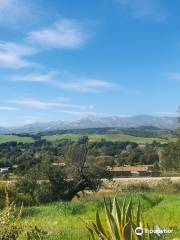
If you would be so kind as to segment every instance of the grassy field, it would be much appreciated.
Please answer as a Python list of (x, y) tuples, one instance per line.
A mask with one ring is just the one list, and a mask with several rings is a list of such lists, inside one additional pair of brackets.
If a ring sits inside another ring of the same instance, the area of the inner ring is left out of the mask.
[[(151, 143), (154, 141), (164, 143), (168, 141), (160, 138), (152, 138), (138, 137), (129, 135), (121, 134), (89, 134), (88, 137), (89, 135), (90, 142), (97, 142), (103, 140), (101, 139), (105, 139), (107, 141), (111, 141), (115, 142), (117, 141), (122, 142), (127, 141), (139, 143)], [(78, 134), (59, 134), (55, 135), (50, 135), (44, 136), (41, 138), (51, 142), (55, 141), (59, 141), (67, 139), (70, 140), (75, 141), (79, 139), (80, 135)], [(13, 135), (0, 135), (0, 144), (3, 143), (14, 141), (17, 142), (30, 143), (34, 142), (33, 138), (29, 137), (24, 137)]]
[(30, 137), (22, 137), (14, 135), (0, 135), (0, 144), (3, 143), (14, 141), (15, 142), (32, 143), (34, 140)]
[[(49, 234), (48, 240), (83, 240), (88, 239), (88, 234), (85, 228), (85, 222), (94, 221), (95, 219), (95, 214), (97, 209), (99, 210), (101, 218), (105, 221), (105, 218), (103, 206), (103, 195), (99, 196), (89, 197), (87, 199), (81, 200), (76, 200), (70, 203), (66, 203), (60, 202), (54, 203), (47, 205), (42, 206), (25, 208), (23, 216), (23, 225), (28, 229), (35, 225), (48, 232)], [(147, 222), (151, 225), (158, 225), (162, 228), (174, 229), (173, 234), (167, 235), (167, 238), (162, 238), (165, 239), (171, 240), (176, 237), (180, 237), (180, 231), (177, 229), (180, 229), (180, 194), (168, 195), (163, 195), (152, 193), (135, 193), (130, 195), (134, 198), (133, 199), (134, 203), (136, 206), (139, 198), (141, 202), (144, 210), (144, 217), (146, 224)], [(118, 199), (121, 203), (125, 195), (120, 194), (122, 195), (118, 195)]]
[[(154, 141), (161, 142), (165, 142), (165, 140), (158, 138), (150, 138), (138, 137), (129, 135), (121, 134), (90, 134), (88, 135), (91, 142), (97, 142), (102, 140), (100, 139), (104, 139), (107, 141), (115, 141), (113, 142), (120, 141), (118, 142), (129, 141), (139, 143), (150, 143)], [(48, 141), (58, 141), (66, 139), (75, 140), (76, 140), (81, 136), (78, 134), (59, 134), (55, 135), (50, 135), (42, 137), (42, 139), (46, 139)]]

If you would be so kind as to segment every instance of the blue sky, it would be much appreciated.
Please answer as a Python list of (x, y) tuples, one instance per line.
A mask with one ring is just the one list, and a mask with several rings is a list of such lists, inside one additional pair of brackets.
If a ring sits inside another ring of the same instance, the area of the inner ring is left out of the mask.
[(91, 115), (98, 116), (120, 115), (125, 116), (140, 114), (164, 115), (175, 116), (180, 102), (180, 17), (179, 13), (180, 5), (179, 0), (93, 0), (89, 1), (75, 0), (0, 0), (0, 126), (13, 126), (45, 121), (64, 120), (70, 121)]

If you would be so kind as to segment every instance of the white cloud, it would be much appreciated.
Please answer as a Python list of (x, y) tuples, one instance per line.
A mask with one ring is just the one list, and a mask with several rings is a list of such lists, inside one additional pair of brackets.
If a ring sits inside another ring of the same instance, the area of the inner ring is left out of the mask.
[(121, 5), (123, 7), (130, 11), (131, 14), (133, 18), (144, 18), (151, 19), (157, 21), (164, 21), (167, 17), (168, 14), (162, 5), (159, 0), (117, 0)]
[(44, 48), (71, 48), (69, 49), (81, 47), (85, 42), (87, 40), (87, 36), (80, 23), (74, 20), (66, 19), (62, 19), (51, 27), (47, 28), (37, 31), (33, 31), (29, 33), (27, 38), (28, 40), (29, 41), (37, 44)]
[(93, 106), (92, 105), (84, 106), (85, 105), (70, 104), (62, 102), (54, 101), (53, 102), (49, 101), (42, 101), (35, 99), (19, 99), (17, 100), (9, 100), (6, 102), (13, 104), (17, 104), (23, 106), (37, 109), (41, 109), (60, 108), (62, 109), (67, 108), (74, 108), (82, 110), (92, 109)]
[(32, 55), (36, 53), (36, 50), (35, 49), (28, 46), (19, 44), (12, 42), (0, 42), (0, 49), (7, 52), (12, 52), (16, 55), (21, 56), (27, 56)]
[[(51, 104), (49, 103), (36, 100), (32, 99), (24, 99), (20, 100), (16, 100), (10, 101), (9, 102), (17, 104), (22, 105), (29, 107), (40, 109), (45, 109), (51, 106), (52, 106), (52, 102)], [(54, 107), (54, 104), (53, 105)]]
[(109, 82), (97, 79), (86, 79), (82, 81), (74, 81), (62, 83), (61, 82), (59, 86), (64, 89), (70, 90), (74, 90), (84, 92), (98, 92), (103, 89), (114, 89), (118, 86), (116, 84)]
[(157, 112), (156, 114), (160, 115), (158, 116), (171, 117), (177, 117), (178, 113), (176, 112)]
[(180, 81), (180, 73), (176, 72), (172, 73), (168, 73), (167, 75), (169, 79), (174, 80)]
[(46, 73), (40, 74), (29, 74), (19, 75), (9, 76), (5, 78), (12, 81), (37, 82), (39, 82), (43, 83), (48, 84), (54, 87), (66, 90), (70, 90), (82, 92), (98, 92), (107, 89), (109, 90), (118, 89), (119, 86), (111, 82), (106, 81), (98, 79), (94, 79), (82, 77), (81, 76), (79, 77), (74, 74), (71, 74), (67, 72), (63, 72), (51, 71)]
[(0, 106), (0, 111), (17, 111), (19, 109), (15, 107), (4, 106)]
[(0, 23), (9, 27), (13, 27), (14, 26), (19, 22), (22, 24), (23, 24), (23, 20), (28, 18), (29, 15), (31, 15), (31, 8), (30, 4), (27, 3), (27, 1), (21, 0), (0, 0)]
[(66, 110), (62, 111), (59, 111), (66, 114), (74, 115), (83, 117), (81, 116), (87, 116), (94, 115), (92, 116), (100, 115), (100, 113), (89, 111), (73, 111)]
[(25, 119), (24, 124), (27, 125), (32, 124), (36, 122), (36, 120), (32, 118), (27, 118), (29, 119)]
[(13, 69), (18, 68), (20, 68), (32, 66), (35, 64), (24, 58), (33, 55), (37, 52), (36, 51), (35, 49), (25, 45), (11, 42), (0, 42), (0, 67), (13, 68)]
[(50, 83), (51, 83), (51, 82), (55, 75), (55, 72), (49, 72), (45, 74), (32, 74), (20, 75), (16, 75), (10, 76), (9, 75), (8, 80), (12, 81), (33, 82)]

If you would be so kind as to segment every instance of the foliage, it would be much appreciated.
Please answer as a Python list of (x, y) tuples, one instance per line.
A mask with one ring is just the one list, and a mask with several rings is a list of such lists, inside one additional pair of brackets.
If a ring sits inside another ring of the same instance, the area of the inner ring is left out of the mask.
[(21, 230), (22, 230), (19, 222), (22, 214), (22, 206), (21, 208), (17, 214), (15, 214), (16, 211), (15, 204), (12, 202), (10, 205), (8, 195), (6, 192), (6, 206), (2, 212), (0, 214), (0, 240), (16, 240), (21, 232)]
[(27, 240), (41, 240), (45, 239), (46, 235), (47, 237), (47, 232), (41, 229), (36, 226), (35, 227), (28, 231), (27, 234)]
[(128, 184), (124, 190), (130, 192), (147, 192), (151, 191), (151, 190), (150, 186), (146, 183), (137, 183), (139, 184), (135, 183), (130, 183), (132, 184)]
[(160, 165), (162, 170), (165, 171), (173, 171), (180, 172), (180, 140), (177, 140), (179, 141), (173, 143), (167, 144), (161, 152), (161, 156)]
[[(84, 222), (88, 222), (93, 220), (97, 209), (98, 209), (101, 219), (103, 226), (105, 226), (106, 217), (105, 216), (105, 212), (103, 208), (104, 204), (103, 200), (103, 196), (109, 197), (114, 196), (114, 193), (98, 192), (99, 193), (92, 194), (70, 202), (65, 202), (63, 201), (30, 207), (26, 207), (23, 212), (22, 221), (23, 226), (25, 226), (25, 231), (30, 231), (33, 225), (48, 232), (46, 239), (49, 240), (88, 240), (88, 232), (84, 225)], [(152, 226), (157, 224), (166, 229), (173, 229), (173, 233), (167, 235), (165, 239), (163, 238), (159, 238), (162, 239), (171, 240), (179, 237), (180, 232), (175, 230), (180, 228), (180, 224), (179, 220), (180, 212), (180, 203), (179, 205), (180, 198), (180, 194), (162, 194), (147, 192), (149, 193), (133, 193), (131, 194), (127, 193), (117, 194), (116, 198), (118, 202), (122, 203), (125, 196), (128, 200), (131, 196), (133, 200), (134, 213), (136, 213), (138, 202), (140, 200), (144, 218), (144, 221), (149, 223), (151, 227)], [(25, 239), (25, 234), (24, 236), (23, 240)]]
[(65, 146), (64, 153), (64, 157), (66, 164), (63, 168), (61, 167), (47, 166), (46, 172), (49, 182), (49, 187), (51, 192), (52, 200), (57, 200), (61, 199), (67, 201), (69, 201), (80, 192), (86, 190), (90, 190), (94, 191), (98, 190), (101, 184), (101, 178), (104, 177), (107, 171), (105, 167), (99, 166), (96, 164), (89, 164), (87, 156), (88, 154), (88, 138), (84, 137), (78, 140), (78, 142)]
[(21, 178), (16, 184), (16, 191), (18, 194), (19, 197), (20, 195), (25, 198), (23, 200), (23, 202), (26, 202), (30, 204), (30, 205), (38, 203), (38, 188), (39, 186), (37, 182), (37, 179), (34, 173), (30, 173), (32, 174), (28, 174)]
[(143, 240), (147, 239), (152, 240), (156, 238), (152, 236), (147, 236), (143, 233), (141, 236), (137, 236), (135, 232), (135, 228), (139, 227), (143, 228), (144, 226), (142, 218), (142, 213), (141, 209), (140, 202), (139, 202), (136, 214), (136, 219), (133, 214), (133, 210), (132, 199), (127, 204), (125, 199), (121, 207), (120, 206), (116, 198), (115, 197), (112, 204), (111, 200), (109, 206), (105, 200), (104, 205), (106, 216), (107, 225), (104, 225), (101, 220), (98, 212), (97, 210), (96, 217), (96, 223), (88, 224), (87, 223), (87, 228), (90, 234), (92, 240), (126, 240)]
[[(81, 154), (77, 151), (84, 151), (84, 145), (77, 140), (72, 142), (71, 140), (54, 141), (50, 142), (43, 140), (39, 140), (38, 135), (33, 143), (26, 143), (8, 142), (0, 145), (0, 167), (10, 167), (10, 172), (15, 176), (19, 175), (20, 176), (26, 175), (30, 171), (34, 171), (34, 169), (37, 169), (40, 178), (42, 179), (43, 169), (39, 167), (44, 164), (44, 165), (62, 162), (67, 163), (65, 162), (72, 158), (72, 152), (78, 152), (74, 156), (74, 158)], [(139, 164), (153, 164), (158, 162), (158, 157), (156, 151), (156, 144), (146, 144), (145, 150), (139, 149), (138, 144), (134, 142), (124, 141), (119, 143), (118, 138), (115, 142), (110, 139), (106, 140), (102, 138), (93, 142), (89, 140), (88, 147), (88, 157), (89, 166), (91, 162), (95, 165), (96, 161), (103, 166), (115, 165), (132, 164), (132, 165)], [(127, 150), (127, 154), (123, 156), (122, 152)], [(11, 173), (9, 178), (11, 179)]]

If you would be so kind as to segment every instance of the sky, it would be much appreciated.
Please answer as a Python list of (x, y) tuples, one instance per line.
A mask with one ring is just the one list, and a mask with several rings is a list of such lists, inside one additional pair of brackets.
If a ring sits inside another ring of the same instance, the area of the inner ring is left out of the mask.
[(17, 126), (37, 122), (54, 121), (58, 120), (71, 121), (89, 116), (100, 117), (117, 115), (122, 116), (129, 116), (141, 114), (146, 114), (164, 116), (176, 116), (180, 100), (180, 4), (179, 0), (93, 0), (89, 1), (75, 0), (0, 0), (0, 126)]

